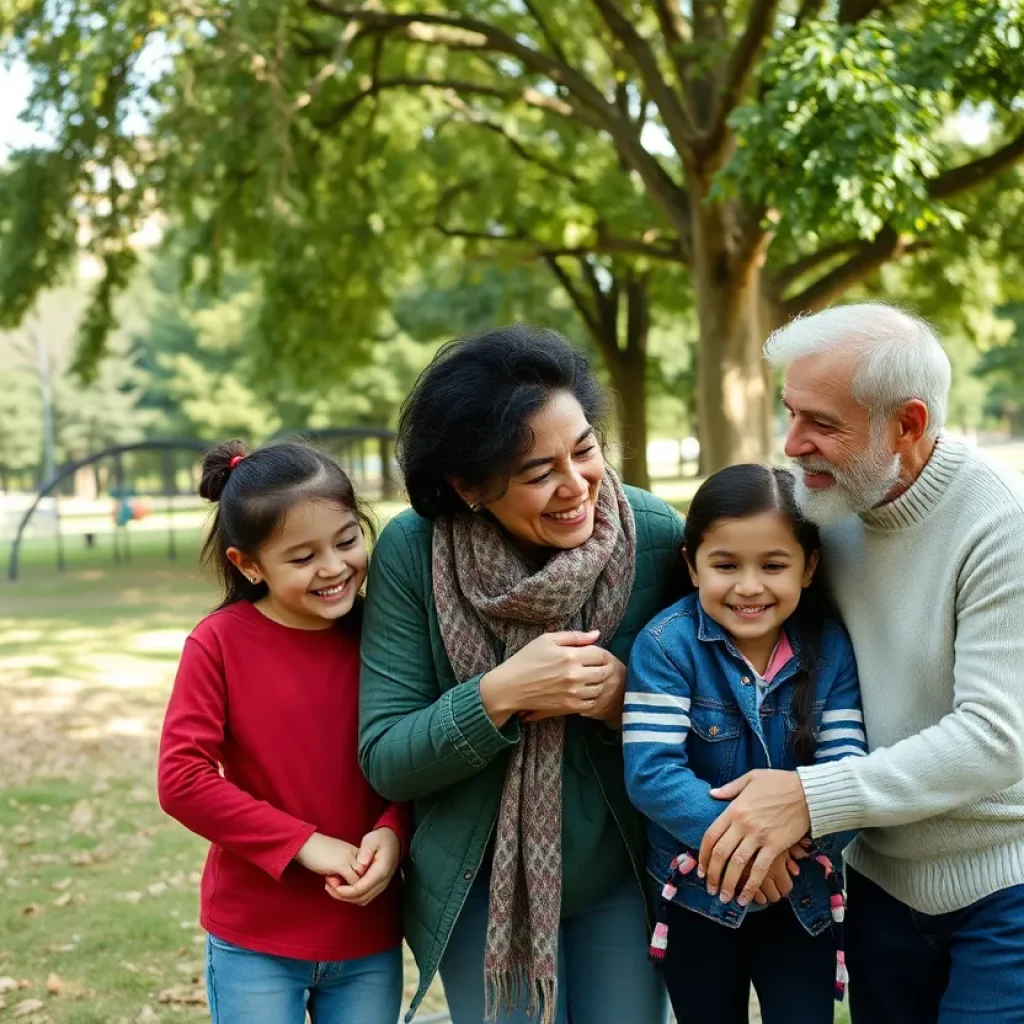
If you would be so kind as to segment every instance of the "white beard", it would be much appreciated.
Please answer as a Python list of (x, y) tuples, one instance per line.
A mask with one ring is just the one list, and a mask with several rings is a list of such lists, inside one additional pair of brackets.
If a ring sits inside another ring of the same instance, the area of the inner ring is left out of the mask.
[[(880, 505), (900, 480), (900, 460), (889, 448), (884, 437), (873, 430), (869, 446), (840, 469), (821, 457), (809, 456), (795, 460), (796, 466), (794, 495), (802, 513), (817, 526), (827, 526)], [(805, 481), (805, 473), (829, 475), (836, 482), (830, 487), (822, 489), (808, 487)]]

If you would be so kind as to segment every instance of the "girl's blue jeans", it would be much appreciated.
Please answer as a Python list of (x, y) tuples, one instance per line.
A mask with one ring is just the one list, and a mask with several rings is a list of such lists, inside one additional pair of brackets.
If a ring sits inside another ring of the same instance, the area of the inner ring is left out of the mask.
[[(636, 879), (631, 879), (581, 913), (562, 920), (559, 935), (558, 991), (555, 1024), (663, 1024), (667, 1015), (667, 1000), (663, 984), (648, 959), (648, 928), (642, 894)], [(488, 911), (488, 886), (480, 880), (471, 889), (439, 966), (453, 1024), (481, 1024), (484, 1020), (484, 956)], [(495, 1024), (536, 1024), (537, 1016), (528, 1017), (525, 1005), (509, 1015), (499, 1015)]]
[(748, 1024), (751, 983), (757, 993), (763, 1024), (832, 1024), (835, 1015), (834, 990), (837, 952), (831, 930), (812, 937), (796, 917), (787, 901), (748, 914), (739, 928), (731, 928), (674, 903), (668, 910), (669, 937), (664, 966), (665, 978), (677, 1019), (685, 1024)]
[(345, 961), (322, 962), (293, 959), (251, 951), (208, 935), (207, 944), (207, 986), (212, 1024), (304, 1024), (307, 1010), (313, 1024), (397, 1024), (401, 1010), (402, 990), (402, 955), (400, 947), (368, 957)]

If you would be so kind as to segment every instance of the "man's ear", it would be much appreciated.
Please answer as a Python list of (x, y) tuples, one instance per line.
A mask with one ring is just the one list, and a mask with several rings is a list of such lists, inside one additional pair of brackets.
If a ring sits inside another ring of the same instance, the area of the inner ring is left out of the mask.
[(926, 434), (929, 423), (929, 416), (926, 404), (921, 399), (911, 399), (903, 404), (894, 414), (894, 418), (897, 430), (895, 454), (900, 454), (916, 445)]

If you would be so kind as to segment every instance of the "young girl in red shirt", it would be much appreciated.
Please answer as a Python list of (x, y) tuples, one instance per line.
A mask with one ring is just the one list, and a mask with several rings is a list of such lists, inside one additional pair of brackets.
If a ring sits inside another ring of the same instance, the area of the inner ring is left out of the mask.
[(396, 1024), (403, 988), (397, 871), (406, 837), (405, 812), (380, 798), (362, 777), (357, 758), (360, 590), (366, 574), (365, 518), (348, 477), (333, 460), (304, 443), (278, 443), (247, 454), (241, 441), (232, 441), (211, 450), (204, 458), (199, 493), (217, 506), (203, 558), (217, 569), (225, 592), (221, 604), (187, 638), (163, 727), (158, 776), (160, 804), (167, 813), (212, 843), (201, 885), (201, 924), (207, 931), (207, 984), (213, 1024), (303, 1024), (307, 1010), (316, 1024)]

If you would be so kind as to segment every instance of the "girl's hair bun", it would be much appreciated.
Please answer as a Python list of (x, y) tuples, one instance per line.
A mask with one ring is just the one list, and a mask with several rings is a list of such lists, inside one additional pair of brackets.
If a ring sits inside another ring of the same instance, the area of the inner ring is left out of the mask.
[(201, 477), (198, 490), (200, 496), (212, 502), (218, 502), (234, 467), (247, 453), (246, 443), (240, 439), (233, 439), (208, 450), (203, 457), (201, 467)]

